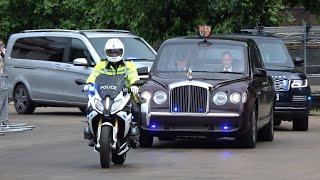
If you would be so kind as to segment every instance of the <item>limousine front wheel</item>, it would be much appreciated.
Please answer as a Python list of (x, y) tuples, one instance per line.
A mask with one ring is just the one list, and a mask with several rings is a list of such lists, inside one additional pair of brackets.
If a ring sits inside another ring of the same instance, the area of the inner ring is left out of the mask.
[(30, 98), (29, 94), (25, 86), (21, 84), (15, 88), (13, 96), (15, 108), (18, 113), (21, 114), (31, 114), (34, 112), (35, 108), (34, 104), (33, 103)]
[(256, 109), (257, 108), (253, 107), (250, 116), (250, 127), (248, 131), (238, 139), (240, 141), (240, 145), (244, 148), (255, 148), (257, 139), (257, 122), (256, 113)]

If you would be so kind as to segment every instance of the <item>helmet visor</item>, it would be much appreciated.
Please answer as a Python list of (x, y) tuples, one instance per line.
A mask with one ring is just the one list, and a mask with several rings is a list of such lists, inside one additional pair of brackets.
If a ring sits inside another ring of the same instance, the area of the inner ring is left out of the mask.
[(106, 51), (106, 55), (110, 57), (115, 57), (122, 56), (123, 52), (123, 49), (107, 49)]

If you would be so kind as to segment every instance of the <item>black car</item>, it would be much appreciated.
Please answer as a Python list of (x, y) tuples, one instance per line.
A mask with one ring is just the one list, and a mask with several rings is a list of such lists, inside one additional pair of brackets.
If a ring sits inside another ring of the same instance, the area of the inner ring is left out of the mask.
[[(263, 64), (259, 50), (255, 42), (250, 38), (236, 37), (222, 38), (214, 37), (206, 39), (199, 37), (182, 37), (167, 40), (161, 45), (150, 73), (150, 79), (141, 87), (142, 97), (147, 101), (141, 105), (142, 116), (140, 140), (140, 146), (145, 147), (152, 146), (154, 136), (160, 139), (193, 138), (215, 139), (225, 137), (236, 139), (245, 147), (255, 147), (257, 138), (268, 141), (273, 141), (273, 118), (275, 94), (273, 82), (271, 77), (266, 75), (266, 71)], [(233, 59), (232, 70), (227, 70), (223, 68), (222, 57), (228, 57), (226, 52), (230, 53)], [(188, 58), (187, 63), (179, 61), (180, 58)], [(178, 67), (178, 64), (185, 64), (189, 66), (185, 67)]]
[[(300, 131), (308, 131), (308, 118), (310, 109), (311, 99), (311, 91), (306, 75), (302, 72), (298, 70), (295, 66), (299, 66), (303, 65), (303, 61), (297, 58), (293, 61), (285, 45), (281, 39), (271, 35), (265, 34), (260, 33), (260, 34), (245, 35), (241, 34), (237, 37), (249, 38), (255, 41), (261, 53), (264, 64), (267, 71), (268, 75), (272, 76), (276, 92), (275, 112), (274, 125), (280, 125), (282, 120), (291, 121), (293, 122), (293, 130)], [(237, 35), (229, 35), (233, 37)]]

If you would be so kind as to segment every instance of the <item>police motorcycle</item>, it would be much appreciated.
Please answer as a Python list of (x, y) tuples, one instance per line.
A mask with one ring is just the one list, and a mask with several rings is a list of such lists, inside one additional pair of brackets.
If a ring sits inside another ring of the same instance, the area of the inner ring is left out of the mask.
[[(125, 84), (125, 75), (118, 75), (110, 76), (102, 74), (96, 78), (95, 84), (90, 83), (88, 84), (82, 79), (75, 80), (76, 85), (85, 85), (84, 91), (88, 91), (87, 121), (90, 133), (92, 137), (84, 139), (92, 139), (94, 150), (100, 154), (100, 164), (102, 168), (110, 168), (111, 164), (111, 160), (115, 164), (123, 164), (126, 159), (126, 154), (131, 146), (132, 141), (129, 136), (139, 136), (138, 128), (131, 128), (133, 116), (131, 110), (130, 92), (128, 88)], [(144, 81), (138, 80), (134, 85), (140, 86), (143, 85)]]

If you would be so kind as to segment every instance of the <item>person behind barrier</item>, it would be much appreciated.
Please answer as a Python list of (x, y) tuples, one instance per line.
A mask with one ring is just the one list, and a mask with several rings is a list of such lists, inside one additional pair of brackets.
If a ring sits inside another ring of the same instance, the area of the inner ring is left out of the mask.
[(4, 69), (5, 61), (4, 63), (5, 49), (5, 45), (2, 39), (0, 39), (0, 74), (3, 74), (4, 73)]
[[(92, 72), (87, 79), (87, 83), (94, 83), (97, 77), (101, 74), (111, 75), (109, 76), (115, 75), (126, 74), (126, 83), (129, 88), (133, 94), (132, 99), (137, 96), (139, 89), (137, 86), (133, 85), (139, 79), (137, 71), (135, 64), (131, 61), (124, 61), (123, 57), (125, 49), (123, 44), (121, 40), (117, 38), (111, 38), (106, 42), (104, 50), (107, 58), (100, 61), (94, 68)], [(129, 135), (132, 141), (132, 147), (134, 148), (138, 146), (138, 134), (130, 134), (130, 132), (138, 132), (138, 128), (135, 122), (138, 122), (140, 115), (139, 107), (137, 103), (133, 99), (132, 102), (132, 111), (134, 118), (130, 128)], [(89, 134), (90, 132), (84, 132)]]

